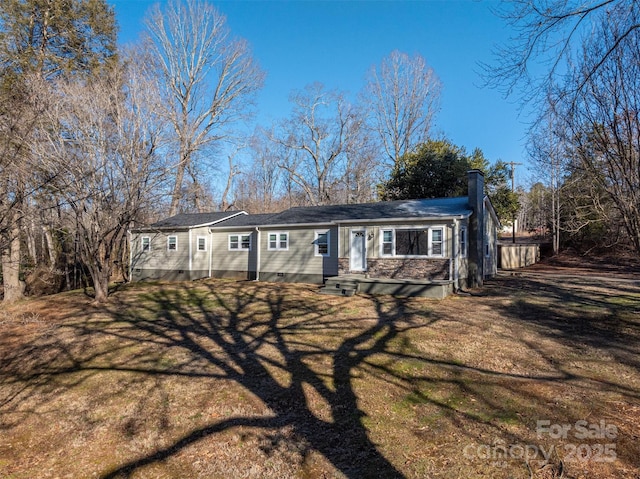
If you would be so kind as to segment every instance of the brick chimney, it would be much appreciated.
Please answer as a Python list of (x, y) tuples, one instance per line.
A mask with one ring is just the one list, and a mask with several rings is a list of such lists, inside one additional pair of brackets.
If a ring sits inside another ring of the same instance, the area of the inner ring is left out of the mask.
[(468, 233), (469, 241), (468, 264), (468, 287), (474, 287), (482, 286), (484, 275), (484, 243), (485, 239), (484, 230), (484, 174), (479, 170), (476, 169), (468, 171), (468, 202), (473, 211), (469, 221)]

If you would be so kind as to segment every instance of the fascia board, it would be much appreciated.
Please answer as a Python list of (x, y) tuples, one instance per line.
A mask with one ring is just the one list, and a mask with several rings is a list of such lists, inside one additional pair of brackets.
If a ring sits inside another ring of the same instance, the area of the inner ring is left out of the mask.
[(144, 232), (152, 232), (156, 231), (160, 232), (165, 231), (187, 231), (191, 229), (215, 225), (216, 224), (227, 220), (243, 214), (247, 216), (247, 212), (241, 211), (236, 213), (218, 220), (201, 224), (196, 225), (182, 226), (172, 226), (150, 227), (146, 227), (136, 228), (129, 230), (133, 233)]

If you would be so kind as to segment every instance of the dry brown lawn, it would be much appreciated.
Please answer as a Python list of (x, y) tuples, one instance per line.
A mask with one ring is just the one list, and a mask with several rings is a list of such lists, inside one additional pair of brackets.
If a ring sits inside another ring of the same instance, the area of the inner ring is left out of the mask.
[(0, 478), (466, 478), (640, 478), (640, 282), (554, 275), (547, 272), (498, 277), (471, 294), (454, 296), (442, 301), (374, 296), (336, 298), (319, 295), (315, 286), (222, 281), (127, 285), (114, 293), (108, 306), (95, 306), (81, 291), (28, 300), (0, 311)]

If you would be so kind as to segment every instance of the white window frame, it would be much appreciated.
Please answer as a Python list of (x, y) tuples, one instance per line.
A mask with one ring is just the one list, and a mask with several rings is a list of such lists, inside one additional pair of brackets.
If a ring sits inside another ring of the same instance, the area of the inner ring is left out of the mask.
[[(316, 230), (314, 234), (314, 256), (327, 257), (331, 256), (330, 237), (330, 230)], [(327, 253), (320, 253), (319, 248), (319, 235), (326, 235), (326, 245)]]
[[(177, 252), (178, 250), (178, 236), (176, 235), (171, 235), (167, 237), (167, 251), (172, 252)], [(174, 238), (175, 240), (175, 247), (173, 248), (171, 248), (171, 239)]]
[[(234, 233), (228, 235), (228, 251), (251, 251), (252, 244), (251, 233)], [(248, 238), (248, 243), (247, 247), (244, 247), (245, 243), (244, 238)], [(238, 246), (234, 248), (231, 247), (234, 242)], [(232, 243), (232, 238), (238, 239)]]
[(467, 258), (468, 254), (468, 231), (466, 226), (461, 226), (459, 231), (460, 233), (459, 241), (460, 253), (460, 257)]
[[(436, 257), (440, 258), (445, 256), (445, 232), (444, 227), (437, 226), (439, 227), (428, 228), (428, 257)], [(436, 242), (433, 239), (433, 233), (436, 231), (440, 231), (441, 235), (440, 241)], [(433, 247), (434, 243), (439, 243), (441, 252), (438, 254), (433, 253)]]
[[(151, 237), (149, 236), (142, 236), (141, 239), (141, 252), (150, 252), (151, 250)], [(147, 241), (145, 246), (145, 240)]]
[[(199, 252), (206, 252), (207, 250), (207, 236), (198, 235), (196, 239), (196, 250)], [(200, 241), (203, 240), (203, 247), (201, 250), (200, 245)]]
[[(270, 251), (289, 251), (289, 232), (285, 231), (273, 231), (268, 233), (267, 238), (267, 249)], [(282, 242), (281, 235), (286, 235), (286, 245), (284, 248), (281, 244)], [(272, 247), (272, 243), (271, 238), (272, 234), (276, 236), (275, 244), (276, 243), (275, 247)]]
[[(384, 228), (386, 229), (381, 229), (380, 240), (380, 257), (393, 257), (395, 254), (395, 229)], [(391, 253), (384, 253), (384, 245), (389, 243), (391, 244)], [(391, 232), (391, 241), (384, 241), (384, 232)]]
[[(392, 258), (442, 258), (446, 257), (446, 229), (444, 225), (435, 225), (431, 226), (406, 226), (395, 228), (381, 228), (380, 233), (379, 247), (381, 257)], [(426, 231), (428, 244), (426, 245), (428, 250), (426, 255), (402, 255), (396, 253), (396, 231), (408, 231)], [(433, 231), (437, 230), (441, 231), (442, 235), (441, 246), (442, 251), (441, 254), (433, 254)], [(384, 243), (390, 243), (384, 241), (384, 231), (392, 231), (392, 254), (384, 254)]]

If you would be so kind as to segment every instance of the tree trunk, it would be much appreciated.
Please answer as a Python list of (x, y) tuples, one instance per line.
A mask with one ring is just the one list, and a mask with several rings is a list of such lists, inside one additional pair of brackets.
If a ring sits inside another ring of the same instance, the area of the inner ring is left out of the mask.
[(190, 160), (189, 156), (181, 155), (181, 161), (177, 167), (176, 176), (174, 186), (172, 193), (170, 209), (169, 216), (173, 216), (177, 214), (179, 209), (181, 198), (182, 200), (182, 189), (184, 178), (185, 171)]
[(94, 299), (96, 303), (103, 303), (107, 302), (109, 293), (108, 289), (110, 276), (110, 272), (101, 268), (96, 266), (89, 268), (94, 288)]
[(13, 221), (9, 227), (9, 235), (7, 247), (3, 250), (2, 257), (2, 272), (4, 292), (4, 303), (10, 303), (20, 299), (24, 296), (24, 284), (19, 278), (20, 268), (21, 247), (20, 240), (20, 228), (18, 222)]
[(43, 226), (43, 235), (45, 239), (48, 253), (49, 261), (49, 265), (50, 269), (54, 269), (57, 264), (57, 252), (55, 248), (53, 237), (51, 231), (47, 226)]

